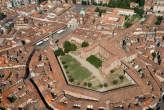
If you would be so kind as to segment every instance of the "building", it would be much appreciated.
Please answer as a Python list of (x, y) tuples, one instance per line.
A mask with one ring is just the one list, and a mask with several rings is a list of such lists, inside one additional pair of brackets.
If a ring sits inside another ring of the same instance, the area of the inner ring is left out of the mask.
[(113, 13), (116, 13), (118, 15), (134, 15), (135, 14), (134, 10), (127, 9), (115, 8), (114, 7)]
[[(128, 54), (123, 51), (123, 50), (116, 48), (109, 48), (111, 47), (115, 47), (112, 45), (115, 45), (113, 42), (110, 42), (109, 44), (108, 40), (106, 41), (104, 41), (90, 45), (89, 47), (85, 48), (82, 50), (81, 49), (81, 54), (80, 56), (85, 59), (92, 55), (101, 54), (99, 55), (103, 56), (106, 60), (102, 62), (102, 65), (100, 70), (105, 74), (109, 74), (111, 70), (121, 65), (123, 63), (121, 63), (122, 61), (127, 62), (129, 62), (133, 60), (137, 57), (137, 54), (133, 53), (128, 53)], [(116, 44), (116, 46), (117, 45), (119, 44)]]
[(78, 22), (77, 19), (73, 18), (68, 22), (67, 27), (73, 29), (71, 30), (75, 30), (78, 26)]
[(35, 4), (39, 3), (38, 2), (38, 0), (8, 0), (7, 3), (7, 7), (10, 7), (8, 8), (13, 7), (18, 7), (22, 5)]
[(147, 1), (144, 5), (144, 10), (147, 11), (151, 9), (151, 4), (148, 2)]
[(111, 14), (104, 14), (103, 13), (102, 18), (103, 23), (108, 24), (119, 26), (123, 26), (125, 19), (125, 17), (124, 16), (120, 16)]
[(164, 5), (154, 5), (153, 10), (153, 12), (160, 12), (158, 13), (163, 12), (164, 12)]
[(130, 4), (130, 8), (134, 8), (140, 5), (137, 4), (139, 3), (132, 2)]

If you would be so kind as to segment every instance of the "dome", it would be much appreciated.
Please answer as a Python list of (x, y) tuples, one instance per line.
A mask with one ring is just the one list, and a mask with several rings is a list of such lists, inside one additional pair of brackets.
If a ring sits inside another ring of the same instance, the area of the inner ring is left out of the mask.
[(85, 15), (85, 11), (83, 10), (82, 10), (79, 12), (81, 13), (79, 14), (84, 16)]

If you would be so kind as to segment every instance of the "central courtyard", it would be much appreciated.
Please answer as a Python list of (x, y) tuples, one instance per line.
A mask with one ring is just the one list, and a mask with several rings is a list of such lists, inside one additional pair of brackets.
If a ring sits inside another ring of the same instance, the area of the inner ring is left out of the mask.
[[(89, 68), (93, 65), (88, 62), (88, 61), (84, 59), (80, 59), (80, 58), (73, 54), (69, 54), (62, 56), (58, 57), (59, 59), (60, 64), (63, 70), (63, 73), (68, 83), (72, 85), (81, 87), (97, 91), (102, 92), (127, 86), (134, 85), (135, 83), (132, 79), (127, 73), (125, 74), (123, 69), (120, 65), (118, 68), (114, 68), (109, 74), (104, 74), (97, 68), (94, 65), (92, 66), (96, 68)], [(98, 69), (96, 70), (100, 72), (97, 72), (92, 69)]]

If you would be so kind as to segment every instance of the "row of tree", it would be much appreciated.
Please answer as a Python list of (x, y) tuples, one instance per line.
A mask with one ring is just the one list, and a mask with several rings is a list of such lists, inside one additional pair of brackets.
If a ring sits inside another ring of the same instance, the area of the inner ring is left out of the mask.
[(133, 2), (138, 3), (140, 7), (143, 7), (145, 3), (145, 0), (110, 0), (110, 2), (109, 3), (105, 3), (101, 2), (100, 3), (92, 2), (92, 5), (100, 6), (104, 6), (114, 8), (121, 8), (130, 9), (130, 3)]
[[(65, 41), (63, 47), (65, 49), (60, 48), (54, 52), (56, 56), (63, 56), (66, 54), (64, 53), (69, 53), (71, 51), (76, 51), (77, 48), (75, 44), (73, 43), (68, 42), (70, 41)], [(81, 46), (83, 47), (87, 47), (89, 45), (88, 42), (86, 42), (84, 41)]]
[(76, 45), (73, 43), (68, 42), (70, 41), (65, 41), (64, 44), (63, 48), (64, 46), (64, 50), (61, 48), (60, 48), (54, 52), (56, 56), (64, 56), (66, 52), (67, 53), (71, 51), (76, 51)]

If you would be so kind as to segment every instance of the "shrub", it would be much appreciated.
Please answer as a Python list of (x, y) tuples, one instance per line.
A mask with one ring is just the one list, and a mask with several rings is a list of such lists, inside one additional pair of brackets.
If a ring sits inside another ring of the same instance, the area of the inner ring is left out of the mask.
[(60, 48), (54, 52), (56, 56), (64, 56), (65, 55), (64, 51)]
[(152, 53), (153, 58), (155, 58), (157, 56), (155, 52)]
[(108, 84), (106, 83), (104, 83), (104, 87), (108, 87)]
[(89, 43), (84, 41), (81, 46), (84, 47), (90, 46), (89, 45)]
[(123, 80), (124, 78), (123, 74), (122, 76), (121, 74), (119, 77), (120, 80)]
[(113, 69), (109, 72), (111, 73), (114, 73), (115, 71)]
[(127, 28), (131, 26), (133, 24), (129, 22), (125, 22), (124, 25), (125, 28)]
[(99, 87), (102, 88), (103, 86), (103, 84), (100, 84)]
[(74, 82), (74, 78), (71, 77), (69, 80), (70, 82)]
[(92, 83), (88, 83), (88, 87), (92, 87)]
[(95, 12), (98, 12), (100, 17), (102, 14), (102, 13), (106, 13), (106, 12), (105, 8), (103, 11), (103, 9), (99, 9), (98, 6), (95, 10)]
[(156, 25), (160, 25), (162, 20), (163, 20), (163, 16), (159, 16), (158, 15), (157, 20), (155, 23)]
[(6, 16), (5, 14), (0, 12), (0, 20), (4, 19)]
[(16, 101), (17, 99), (17, 97), (15, 96), (9, 97), (11, 96), (7, 97), (10, 102), (12, 103)]
[(67, 74), (69, 74), (69, 71), (66, 71)]
[(84, 86), (87, 86), (87, 82), (84, 82)]
[(72, 0), (73, 3), (76, 4), (76, 0)]
[(80, 85), (80, 82), (77, 82), (77, 85)]
[(118, 80), (113, 80), (113, 83), (114, 85), (118, 83)]
[(70, 51), (76, 51), (76, 45), (72, 43), (68, 42), (70, 41), (65, 41), (64, 44), (64, 52), (67, 53)]
[(71, 49), (69, 50), (73, 51), (76, 51), (76, 45), (72, 43), (71, 45)]
[(66, 64), (66, 62), (64, 61), (62, 61), (62, 64)]
[(137, 7), (135, 8), (134, 9), (135, 13), (141, 17), (143, 16), (144, 12), (143, 8)]
[(66, 65), (64, 65), (64, 67), (66, 70), (68, 66)]

